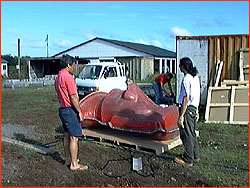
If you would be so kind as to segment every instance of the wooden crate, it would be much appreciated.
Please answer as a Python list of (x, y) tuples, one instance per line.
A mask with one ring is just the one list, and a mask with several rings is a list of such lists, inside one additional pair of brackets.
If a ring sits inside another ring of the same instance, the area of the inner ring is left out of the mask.
[(248, 80), (246, 81), (229, 80), (223, 80), (221, 83), (221, 87), (231, 86), (235, 85), (236, 86), (249, 86), (249, 81)]
[(210, 87), (208, 93), (207, 103), (206, 107), (205, 120), (208, 123), (219, 123), (242, 124), (249, 124), (249, 86), (237, 86), (233, 85), (229, 87)]
[[(86, 128), (83, 129), (83, 138), (86, 140), (92, 140), (98, 142), (102, 144), (108, 144), (125, 147), (134, 149), (139, 151), (150, 152), (159, 155), (171, 149), (180, 145), (182, 145), (182, 142), (179, 136), (176, 137), (170, 140), (162, 141), (154, 139), (142, 134), (116, 130), (114, 130), (110, 128), (102, 127), (104, 128), (94, 128), (90, 129)], [(196, 131), (197, 138), (199, 135), (199, 131)]]
[(239, 79), (240, 81), (249, 80), (249, 48), (244, 48), (246, 49), (241, 49), (240, 52), (240, 58), (239, 65), (240, 73), (240, 77)]

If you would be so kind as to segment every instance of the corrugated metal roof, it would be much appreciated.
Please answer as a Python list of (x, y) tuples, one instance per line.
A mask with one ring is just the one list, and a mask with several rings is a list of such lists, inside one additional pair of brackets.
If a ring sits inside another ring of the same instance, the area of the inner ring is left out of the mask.
[(147, 45), (138, 43), (129, 42), (114, 40), (102, 38), (100, 38), (97, 37), (93, 39), (83, 43), (71, 48), (54, 55), (54, 56), (51, 57), (57, 56), (61, 54), (65, 53), (69, 51), (85, 44), (91, 42), (95, 40), (101, 40), (112, 43), (118, 45), (135, 50), (145, 53), (149, 54), (155, 57), (167, 57), (174, 58), (176, 57), (176, 53), (168, 50), (151, 45)]
[(176, 57), (176, 53), (168, 50), (151, 45), (147, 45), (138, 43), (127, 42), (115, 40), (106, 39), (102, 38), (98, 38), (98, 39), (107, 41), (108, 42), (129, 48), (146, 53), (150, 54), (154, 56), (161, 57)]

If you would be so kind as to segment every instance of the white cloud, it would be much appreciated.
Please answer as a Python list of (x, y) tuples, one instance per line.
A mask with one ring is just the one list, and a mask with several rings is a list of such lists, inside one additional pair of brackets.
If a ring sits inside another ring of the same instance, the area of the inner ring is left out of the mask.
[(216, 25), (216, 26), (221, 27), (231, 27), (232, 25), (230, 22), (222, 18), (218, 18), (214, 19), (214, 21)]
[(128, 13), (123, 16), (128, 17), (137, 17), (139, 15), (135, 13)]
[(123, 8), (123, 5), (121, 4), (113, 4), (108, 6), (107, 7), (107, 8), (118, 9)]
[(11, 35), (18, 36), (20, 35), (20, 33), (18, 29), (14, 28), (12, 28), (8, 27), (6, 30), (7, 33)]
[(73, 46), (73, 43), (71, 41), (67, 40), (59, 40), (61, 41), (57, 41), (55, 42), (57, 47), (62, 48), (68, 48)]
[(150, 44), (142, 39), (137, 40), (133, 41), (136, 43), (139, 43), (147, 45)]
[(162, 47), (162, 46), (161, 42), (157, 40), (154, 40), (152, 41), (154, 46)]
[(113, 19), (111, 20), (107, 20), (107, 22), (112, 23), (122, 23), (124, 21), (121, 19)]
[(90, 40), (96, 37), (96, 35), (95, 34), (90, 32), (87, 32), (83, 34), (86, 39), (87, 37), (87, 40)]
[(90, 16), (97, 16), (97, 17), (101, 16), (105, 16), (105, 13), (101, 12), (87, 12), (86, 14)]
[(46, 46), (46, 43), (41, 41), (37, 41), (33, 42), (30, 46), (36, 48), (42, 48)]
[(173, 27), (172, 29), (171, 27), (171, 31), (175, 34), (173, 35), (180, 36), (187, 36), (191, 34), (185, 29), (184, 29), (177, 27)]
[(212, 25), (207, 21), (197, 18), (193, 18), (192, 20), (194, 23), (196, 27), (211, 27)]
[(162, 19), (169, 19), (167, 18), (169, 17), (165, 16), (159, 15), (161, 16), (157, 16), (157, 18)]

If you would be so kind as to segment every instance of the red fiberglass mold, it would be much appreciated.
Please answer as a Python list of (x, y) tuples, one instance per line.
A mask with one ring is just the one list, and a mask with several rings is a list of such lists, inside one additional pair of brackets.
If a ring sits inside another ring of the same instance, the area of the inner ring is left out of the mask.
[(82, 127), (89, 127), (108, 126), (113, 129), (132, 132), (141, 133), (149, 136), (156, 139), (161, 140), (166, 140), (171, 139), (179, 135), (179, 129), (177, 123), (179, 113), (177, 107), (173, 105), (164, 108), (157, 105), (149, 98), (145, 95), (141, 89), (135, 84), (131, 84), (127, 90), (114, 89), (108, 93), (102, 92), (96, 92), (89, 95), (84, 98), (80, 101), (80, 105), (81, 109), (84, 119), (81, 123), (82, 123)]

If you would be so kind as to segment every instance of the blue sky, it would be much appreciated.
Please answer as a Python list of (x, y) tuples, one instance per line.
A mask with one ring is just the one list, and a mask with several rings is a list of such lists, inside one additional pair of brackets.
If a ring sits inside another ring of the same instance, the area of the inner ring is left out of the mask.
[(62, 51), (97, 37), (154, 45), (168, 50), (175, 51), (175, 36), (192, 36), (215, 35), (240, 34), (249, 34), (249, 1), (1, 1), (1, 55), (10, 54), (16, 57), (17, 53), (17, 39), (21, 38), (21, 56), (42, 57), (47, 57), (46, 43), (45, 41), (47, 33), (49, 37), (49, 57)]

